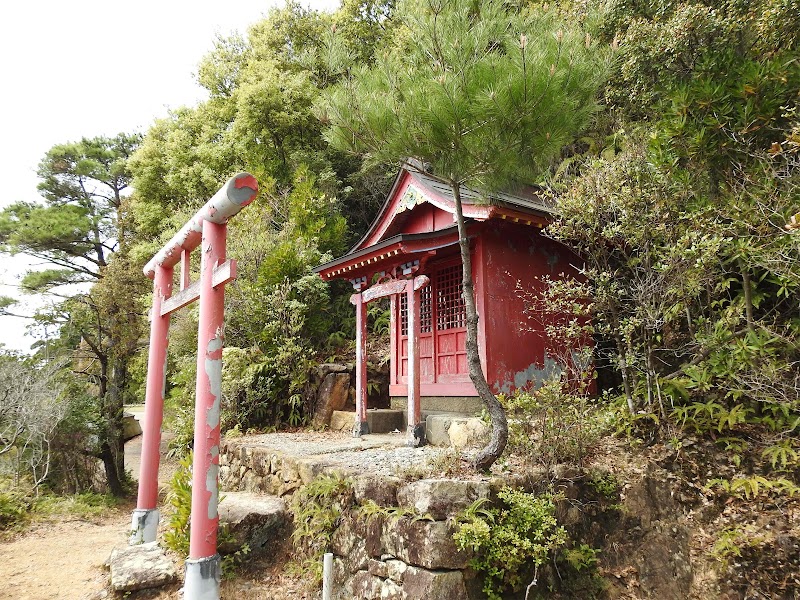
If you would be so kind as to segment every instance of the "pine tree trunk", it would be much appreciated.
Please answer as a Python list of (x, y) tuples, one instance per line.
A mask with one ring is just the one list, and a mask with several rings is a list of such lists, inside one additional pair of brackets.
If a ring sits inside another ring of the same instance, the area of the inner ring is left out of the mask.
[(470, 245), (464, 220), (460, 192), (460, 184), (451, 180), (450, 184), (454, 194), (455, 206), (463, 273), (463, 294), (466, 316), (466, 351), (470, 378), (490, 416), (492, 428), (491, 440), (477, 455), (473, 460), (474, 467), (479, 470), (488, 470), (503, 453), (508, 442), (508, 425), (505, 410), (490, 389), (481, 366), (478, 343), (478, 324), (479, 318), (476, 305), (472, 275)]

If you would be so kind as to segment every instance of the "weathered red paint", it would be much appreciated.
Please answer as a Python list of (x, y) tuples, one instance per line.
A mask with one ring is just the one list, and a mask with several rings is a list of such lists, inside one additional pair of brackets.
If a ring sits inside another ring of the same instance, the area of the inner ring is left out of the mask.
[(362, 294), (354, 294), (356, 311), (356, 413), (353, 432), (354, 436), (359, 437), (364, 433), (368, 433), (367, 420), (367, 357), (366, 353), (367, 325), (367, 302), (363, 301)]
[(254, 177), (248, 173), (241, 173), (228, 180), (216, 194), (202, 207), (195, 214), (147, 264), (144, 269), (145, 274), (152, 277), (156, 265), (172, 267), (180, 261), (184, 250), (191, 251), (201, 243), (202, 222), (209, 221), (224, 225), (231, 216), (236, 214), (245, 206), (251, 203), (258, 193), (258, 186)]
[(158, 473), (160, 458), (159, 448), (161, 439), (161, 428), (163, 417), (163, 404), (165, 389), (168, 332), (170, 319), (169, 314), (161, 316), (161, 307), (164, 301), (171, 297), (173, 284), (173, 268), (160, 266), (155, 270), (150, 340), (149, 347), (143, 432), (137, 508), (144, 510), (155, 509), (157, 505), (158, 487)]
[(218, 484), (220, 429), (220, 415), (224, 313), (224, 286), (215, 289), (213, 285), (213, 273), (216, 266), (225, 260), (226, 242), (226, 225), (203, 221), (202, 229), (199, 318), (193, 468), (190, 543), (189, 558), (194, 559), (210, 557), (216, 554), (218, 521)]
[(183, 249), (181, 255), (181, 259), (180, 266), (181, 264), (180, 279), (180, 290), (182, 291), (189, 287), (191, 282), (190, 279), (190, 250)]
[[(167, 339), (170, 313), (196, 300), (200, 301), (195, 419), (195, 430), (190, 543), (190, 561), (219, 562), (216, 552), (218, 517), (218, 476), (219, 462), (221, 379), (224, 315), (224, 286), (236, 277), (236, 262), (225, 260), (227, 220), (253, 200), (259, 189), (255, 178), (246, 172), (230, 179), (145, 266), (144, 272), (155, 280), (148, 368), (144, 432), (138, 502), (133, 524), (145, 521), (136, 518), (138, 509), (154, 510), (157, 500), (158, 464), (166, 363)], [(189, 285), (189, 253), (201, 244), (200, 280)], [(181, 291), (172, 297), (174, 266), (181, 261)], [(150, 542), (139, 533), (131, 538), (133, 542)]]
[(407, 396), (408, 406), (407, 421), (408, 419), (407, 440), (408, 445), (415, 445), (415, 431), (421, 420), (420, 399), (420, 365), (419, 361), (420, 343), (420, 291), (413, 285), (408, 285), (406, 290), (408, 313), (408, 352), (409, 356), (408, 365), (409, 370)]
[[(249, 188), (254, 190), (258, 189), (257, 181), (254, 176), (250, 175), (245, 175), (235, 179), (234, 185), (236, 189), (245, 188)], [(242, 204), (242, 208), (243, 207), (250, 203), (254, 197), (253, 195), (251, 198)]]
[[(545, 328), (552, 323), (553, 315), (535, 315), (530, 312), (530, 297), (543, 293), (546, 286), (544, 276), (555, 280), (565, 277), (580, 278), (575, 266), (581, 262), (568, 248), (542, 235), (538, 229), (518, 225), (504, 221), (493, 221), (485, 225), (481, 238), (483, 253), (479, 263), (485, 267), (480, 294), (484, 307), (481, 312), (483, 338), (490, 341), (484, 345), (486, 351), (487, 379), (495, 393), (508, 393), (516, 389), (528, 387), (555, 373), (571, 349), (563, 347), (563, 342), (549, 339)], [(493, 340), (493, 332), (502, 332), (502, 336), (494, 335), (500, 340)], [(525, 299), (519, 290), (525, 290)]]

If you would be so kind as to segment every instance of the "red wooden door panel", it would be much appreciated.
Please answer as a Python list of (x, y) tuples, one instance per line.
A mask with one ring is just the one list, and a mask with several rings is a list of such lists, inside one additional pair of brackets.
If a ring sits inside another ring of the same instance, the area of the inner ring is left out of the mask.
[[(461, 264), (455, 263), (430, 272), (431, 284), (421, 290), (420, 323), (421, 328), (420, 343), (420, 374), (422, 383), (454, 383), (469, 381), (466, 354), (465, 310), (462, 295)], [(407, 299), (402, 295), (396, 305), (399, 313), (397, 341), (398, 345), (396, 370), (398, 383), (406, 383), (408, 370), (407, 319)]]

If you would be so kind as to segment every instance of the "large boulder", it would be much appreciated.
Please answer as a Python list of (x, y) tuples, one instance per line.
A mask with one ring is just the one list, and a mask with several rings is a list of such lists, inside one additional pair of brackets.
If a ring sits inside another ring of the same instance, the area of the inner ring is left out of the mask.
[(219, 508), (220, 525), (225, 527), (228, 534), (227, 539), (219, 544), (219, 552), (223, 554), (234, 553), (247, 544), (254, 555), (269, 549), (281, 534), (282, 527), (288, 522), (288, 513), (284, 501), (278, 497), (254, 494), (247, 492), (224, 492)]
[(355, 499), (360, 505), (370, 500), (383, 507), (391, 507), (397, 505), (397, 490), (400, 484), (400, 478), (388, 476), (380, 477), (372, 475), (362, 475), (354, 479), (353, 488)]
[(123, 437), (125, 441), (127, 441), (137, 436), (142, 434), (142, 428), (139, 421), (132, 412), (124, 412), (122, 421), (123, 431)]
[(455, 448), (461, 450), (471, 446), (482, 444), (487, 438), (489, 431), (485, 423), (477, 417), (456, 416), (451, 414), (430, 414), (425, 418), (426, 439), (431, 445)]
[(468, 596), (464, 581), (462, 571), (432, 571), (409, 566), (403, 576), (403, 591), (407, 600), (421, 600), (429, 598), (439, 600), (467, 600)]
[(351, 378), (349, 372), (328, 372), (324, 377), (318, 390), (317, 397), (316, 407), (313, 419), (314, 426), (321, 427), (329, 425), (333, 412), (342, 410), (346, 406), (349, 394)]
[(466, 567), (470, 557), (470, 553), (458, 549), (453, 539), (455, 528), (450, 522), (421, 520), (405, 517), (398, 519), (390, 519), (385, 522), (382, 533), (381, 542), (386, 552), (408, 564), (429, 569), (462, 569)]
[(111, 587), (118, 592), (130, 592), (150, 588), (159, 587), (176, 581), (177, 573), (174, 564), (166, 556), (156, 542), (142, 544), (114, 549), (110, 557)]

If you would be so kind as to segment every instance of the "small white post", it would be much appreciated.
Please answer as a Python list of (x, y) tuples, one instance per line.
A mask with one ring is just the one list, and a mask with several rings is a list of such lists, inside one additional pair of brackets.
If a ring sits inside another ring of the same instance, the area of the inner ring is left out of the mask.
[(322, 600), (332, 600), (333, 578), (333, 553), (324, 553), (323, 572), (323, 577)]

